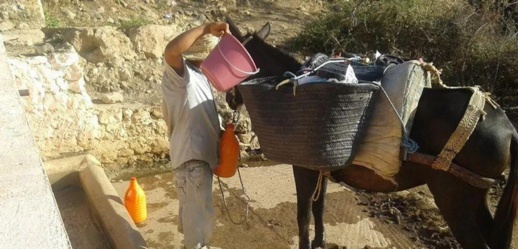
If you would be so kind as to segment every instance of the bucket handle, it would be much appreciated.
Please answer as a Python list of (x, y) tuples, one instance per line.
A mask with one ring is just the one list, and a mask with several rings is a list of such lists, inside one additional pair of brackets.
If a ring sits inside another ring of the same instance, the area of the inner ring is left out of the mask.
[(259, 67), (255, 72), (250, 72), (244, 71), (231, 64), (230, 62), (225, 56), (223, 52), (220, 47), (220, 45), (218, 42), (217, 46), (220, 53), (223, 58), (227, 63), (229, 65), (234, 69), (241, 73), (249, 75), (253, 75), (258, 73), (260, 71)]

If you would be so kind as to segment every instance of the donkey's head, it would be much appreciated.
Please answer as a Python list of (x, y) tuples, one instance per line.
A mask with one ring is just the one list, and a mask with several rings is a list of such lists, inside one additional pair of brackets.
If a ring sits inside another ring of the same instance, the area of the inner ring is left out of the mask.
[[(271, 24), (268, 22), (258, 31), (252, 34), (248, 33), (244, 36), (234, 22), (227, 16), (226, 21), (229, 25), (230, 31), (245, 47), (260, 71), (248, 79), (273, 76), (281, 76), (285, 71), (295, 72), (300, 69), (301, 65), (295, 58), (275, 47), (265, 42), (266, 37), (269, 35), (271, 28)], [(240, 93), (237, 87), (235, 87), (228, 92), (227, 91), (226, 100), (229, 106), (234, 109), (243, 104), (243, 101)]]

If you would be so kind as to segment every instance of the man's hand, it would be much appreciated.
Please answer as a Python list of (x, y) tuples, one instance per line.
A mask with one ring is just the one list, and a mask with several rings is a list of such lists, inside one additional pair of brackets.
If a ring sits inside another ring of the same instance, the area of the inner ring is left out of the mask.
[(212, 22), (214, 23), (204, 24), (197, 27), (184, 32), (176, 37), (171, 41), (167, 45), (164, 52), (164, 56), (165, 60), (176, 72), (179, 76), (183, 77), (184, 71), (184, 67), (183, 63), (182, 54), (183, 53), (190, 48), (197, 39), (206, 34), (211, 34), (218, 37), (222, 36), (226, 33), (230, 34), (229, 25), (224, 22)]
[(215, 22), (208, 24), (206, 27), (206, 33), (209, 33), (215, 36), (219, 37), (225, 34), (225, 33), (230, 34), (229, 26), (227, 23), (223, 22)]

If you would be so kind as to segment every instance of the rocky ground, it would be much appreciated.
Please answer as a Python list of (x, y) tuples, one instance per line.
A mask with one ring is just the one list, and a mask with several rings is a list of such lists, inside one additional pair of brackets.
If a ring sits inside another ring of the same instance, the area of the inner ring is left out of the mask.
[[(285, 40), (296, 35), (306, 22), (326, 11), (331, 1), (309, 0), (259, 0), (255, 1), (239, 0), (199, 0), (195, 1), (183, 0), (115, 0), (111, 1), (79, 0), (45, 0), (43, 4), (45, 12), (47, 27), (46, 31), (49, 44), (58, 44), (65, 38), (54, 28), (112, 26), (122, 30), (129, 36), (138, 26), (152, 24), (169, 25), (176, 30), (183, 30), (208, 20), (223, 20), (224, 15), (230, 15), (242, 29), (252, 31), (258, 29), (267, 22), (272, 22), (272, 32), (267, 41), (281, 47)], [(408, 195), (390, 194), (376, 194), (358, 193), (359, 205), (365, 206), (369, 211), (370, 215), (383, 219), (388, 223), (394, 223), (396, 228), (416, 236), (412, 238), (428, 248), (460, 248), (455, 242), (433, 203), (430, 195), (425, 188)], [(93, 100), (100, 102), (105, 94), (116, 92), (122, 94), (123, 104), (130, 105), (137, 103), (148, 105), (156, 105), (160, 100), (159, 84), (161, 80), (161, 58), (152, 56), (128, 60), (91, 62), (87, 60), (83, 61), (87, 89)], [(500, 190), (496, 187), (491, 196), (492, 206)], [(58, 47), (42, 47), (44, 53)]]

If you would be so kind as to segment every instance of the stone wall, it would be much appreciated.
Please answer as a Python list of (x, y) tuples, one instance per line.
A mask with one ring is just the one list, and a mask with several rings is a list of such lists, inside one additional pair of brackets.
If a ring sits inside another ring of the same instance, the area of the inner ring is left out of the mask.
[[(53, 29), (46, 32), (47, 38), (58, 37), (63, 41), (47, 53), (30, 56), (12, 56), (8, 61), (18, 89), (28, 91), (28, 96), (23, 97), (23, 102), (34, 137), (44, 161), (64, 157), (78, 153), (89, 153), (95, 155), (103, 165), (114, 170), (141, 162), (155, 162), (165, 158), (168, 154), (168, 139), (166, 133), (167, 128), (162, 118), (160, 84), (163, 70), (162, 53), (164, 46), (181, 30), (177, 26), (146, 25), (125, 33), (113, 27), (76, 28)], [(250, 121), (245, 113), (237, 126), (236, 132), (241, 143), (241, 153), (243, 160), (250, 156), (246, 151), (259, 148), (257, 137), (251, 131)], [(214, 92), (219, 112), (225, 120), (230, 120), (230, 110), (224, 100), (224, 94)]]
[(23, 98), (23, 102), (35, 140), (40, 150), (43, 160), (57, 158), (71, 153), (90, 152), (98, 157), (105, 164), (126, 164), (137, 161), (150, 161), (160, 158), (164, 158), (168, 152), (165, 122), (161, 118), (161, 112), (159, 106), (145, 106), (137, 104), (94, 104), (85, 89), (85, 82), (80, 64), (81, 58), (72, 46), (67, 50), (53, 53), (47, 56), (38, 56), (26, 58), (9, 58), (9, 64), (17, 85), (18, 89), (28, 89), (30, 95)]
[[(0, 3), (0, 32), (4, 37), (9, 57), (8, 61), (18, 90), (28, 92), (22, 99), (32, 133), (44, 161), (83, 153), (89, 153), (95, 155), (105, 167), (114, 169), (142, 162), (154, 162), (165, 158), (168, 154), (168, 142), (165, 123), (162, 119), (160, 86), (163, 69), (162, 52), (168, 41), (191, 25), (199, 24), (205, 19), (203, 14), (195, 12), (187, 12), (166, 25), (145, 25), (127, 30), (112, 26), (57, 28), (45, 28), (45, 18), (40, 0), (5, 0)], [(241, 143), (241, 153), (243, 158), (248, 157), (247, 150), (259, 148), (257, 138), (250, 130), (250, 119), (243, 118), (237, 126), (236, 132)], [(228, 119), (230, 110), (226, 105), (222, 94), (215, 93), (220, 113), (223, 117)], [(60, 1), (52, 1), (54, 5)], [(229, 2), (235, 6), (235, 1)]]

